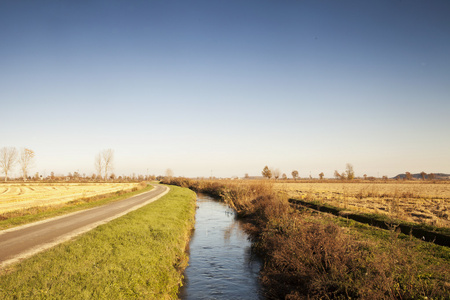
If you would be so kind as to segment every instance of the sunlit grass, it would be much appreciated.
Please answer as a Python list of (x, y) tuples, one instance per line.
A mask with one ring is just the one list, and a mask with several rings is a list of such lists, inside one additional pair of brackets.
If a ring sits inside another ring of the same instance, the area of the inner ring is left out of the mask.
[(196, 195), (191, 190), (171, 186), (171, 191), (159, 200), (99, 227), (77, 238), (8, 268), (0, 278), (0, 299), (126, 299), (130, 298), (151, 299), (172, 299), (176, 297), (181, 280), (181, 272), (187, 264), (185, 250), (194, 220)]

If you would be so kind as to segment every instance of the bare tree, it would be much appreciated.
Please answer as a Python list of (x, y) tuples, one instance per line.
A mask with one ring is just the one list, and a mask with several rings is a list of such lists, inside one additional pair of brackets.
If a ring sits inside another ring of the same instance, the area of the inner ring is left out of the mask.
[(106, 181), (108, 178), (108, 172), (111, 172), (113, 169), (114, 151), (111, 149), (106, 149), (107, 150), (103, 150), (102, 154), (103, 160), (104, 177)]
[(409, 172), (405, 172), (405, 179), (408, 180), (412, 180), (413, 177), (411, 173)]
[(103, 163), (102, 154), (100, 153), (95, 156), (95, 160), (94, 164), (97, 174), (97, 176), (101, 176), (101, 175), (103, 171)]
[(265, 166), (262, 172), (262, 175), (267, 178), (270, 179), (272, 176), (272, 172), (269, 168), (268, 166)]
[(426, 180), (425, 179), (427, 175), (423, 170), (420, 174), (422, 178), (422, 180)]
[(170, 179), (173, 177), (174, 173), (172, 169), (168, 168), (165, 173), (166, 177), (168, 177)]
[(26, 181), (28, 176), (28, 172), (33, 163), (35, 155), (35, 152), (32, 150), (27, 148), (23, 148), (20, 153), (19, 162), (21, 169), (23, 177), (23, 180)]
[(292, 176), (295, 181), (297, 179), (299, 174), (297, 170), (293, 170), (291, 173)]
[(104, 176), (104, 180), (108, 180), (108, 173), (112, 171), (113, 169), (114, 151), (111, 149), (107, 149), (102, 151), (96, 155), (94, 165), (96, 169), (98, 176), (101, 177), (103, 172)]
[(5, 183), (7, 180), (9, 171), (13, 168), (17, 161), (17, 151), (15, 147), (4, 147), (0, 149), (0, 167), (5, 175)]
[(354, 172), (353, 165), (349, 163), (347, 163), (346, 166), (346, 172), (345, 170), (346, 177), (349, 181), (350, 180), (354, 179), (355, 175)]
[(279, 176), (280, 178), (280, 173), (281, 173), (279, 169), (277, 168), (275, 169), (272, 170), (273, 178), (274, 176), (275, 180), (278, 180)]
[(341, 178), (341, 174), (336, 170), (335, 169), (334, 176), (336, 179), (340, 179)]
[(282, 179), (285, 180), (287, 179), (287, 176), (284, 172), (281, 176)]

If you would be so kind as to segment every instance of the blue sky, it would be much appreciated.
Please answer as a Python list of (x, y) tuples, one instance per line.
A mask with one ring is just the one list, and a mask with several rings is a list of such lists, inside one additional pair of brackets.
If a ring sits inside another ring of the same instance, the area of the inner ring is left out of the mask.
[(94, 156), (103, 149), (115, 149), (115, 174), (163, 174), (170, 167), (178, 177), (260, 175), (265, 164), (289, 174), (295, 169), (304, 177), (324, 172), (326, 177), (332, 177), (334, 170), (344, 171), (346, 163), (352, 163), (357, 176), (392, 176), (405, 172), (450, 172), (450, 1), (325, 1), (224, 1), (0, 1), (0, 91), (1, 117), (0, 146), (28, 147), (36, 151), (36, 162), (32, 172), (65, 174), (75, 171), (92, 175), (94, 171)]

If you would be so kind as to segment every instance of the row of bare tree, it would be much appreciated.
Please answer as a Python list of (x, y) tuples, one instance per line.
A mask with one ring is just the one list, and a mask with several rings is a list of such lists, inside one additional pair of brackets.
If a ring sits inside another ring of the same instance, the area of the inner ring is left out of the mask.
[(28, 176), (28, 172), (33, 163), (34, 163), (35, 153), (33, 150), (26, 148), (22, 148), (20, 152), (14, 147), (4, 147), (0, 149), (0, 167), (3, 174), (5, 174), (5, 183), (8, 178), (8, 173), (18, 164), (19, 164), (24, 181)]
[[(8, 179), (8, 175), (14, 168), (18, 164), (19, 164), (22, 176), (24, 181), (28, 179), (28, 173), (30, 169), (34, 163), (35, 156), (35, 152), (28, 148), (23, 148), (19, 151), (14, 147), (4, 147), (0, 149), (0, 167), (3, 174), (5, 174), (5, 183)], [(108, 178), (108, 173), (111, 173), (113, 169), (114, 151), (111, 149), (106, 149), (97, 154), (95, 158), (95, 167), (97, 171), (97, 174), (102, 175), (104, 174), (104, 179), (107, 180)]]

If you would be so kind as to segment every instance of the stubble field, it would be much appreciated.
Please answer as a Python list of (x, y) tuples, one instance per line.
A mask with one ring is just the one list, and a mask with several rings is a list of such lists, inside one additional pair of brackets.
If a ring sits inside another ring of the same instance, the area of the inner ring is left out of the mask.
[(316, 183), (274, 183), (275, 190), (287, 192), (288, 197), (310, 201), (318, 201), (323, 204), (328, 204), (333, 206), (366, 213), (381, 214), (408, 222), (421, 223), (441, 227), (450, 227), (450, 183), (432, 183), (414, 182), (380, 183), (336, 182), (329, 183), (318, 182)]
[(54, 183), (26, 183), (17, 184), (14, 183), (10, 184), (0, 184), (0, 214), (8, 212), (36, 207), (49, 206), (66, 203), (78, 199), (87, 198), (120, 191), (127, 191), (131, 190), (139, 185), (138, 183)]

